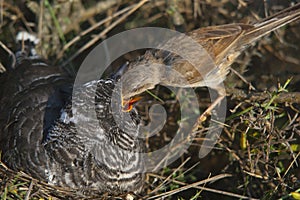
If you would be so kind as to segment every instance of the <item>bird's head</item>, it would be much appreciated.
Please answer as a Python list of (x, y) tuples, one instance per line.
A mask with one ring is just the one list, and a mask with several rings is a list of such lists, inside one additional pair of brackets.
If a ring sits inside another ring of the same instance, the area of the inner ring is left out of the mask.
[(143, 72), (137, 68), (135, 69), (130, 70), (124, 74), (120, 80), (121, 90), (121, 94), (123, 110), (126, 111), (130, 111), (135, 103), (141, 99), (140, 95), (144, 92), (148, 90), (153, 89), (159, 82), (157, 78), (151, 72), (143, 71)]

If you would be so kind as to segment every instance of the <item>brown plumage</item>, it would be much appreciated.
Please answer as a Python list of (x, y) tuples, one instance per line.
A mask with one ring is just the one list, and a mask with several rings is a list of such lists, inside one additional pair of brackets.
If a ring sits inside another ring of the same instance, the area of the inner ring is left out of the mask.
[[(245, 48), (267, 34), (283, 26), (300, 18), (300, 3), (295, 5), (280, 12), (253, 24), (246, 24), (238, 23), (207, 27), (198, 29), (187, 33), (196, 43), (202, 46), (207, 53), (203, 53), (203, 56), (195, 58), (195, 66), (178, 55), (162, 50), (149, 50), (139, 60), (130, 64), (128, 68), (128, 73), (124, 74), (122, 95), (125, 100), (131, 97), (153, 88), (158, 84), (166, 86), (185, 87), (201, 87), (206, 86), (217, 90), (221, 96), (225, 95), (219, 88), (221, 83), (226, 77), (230, 66)], [(180, 51), (189, 54), (193, 59), (193, 50), (197, 51), (197, 47), (183, 46), (186, 44), (180, 42), (183, 39), (179, 36), (171, 39), (164, 44), (159, 45), (157, 49), (164, 49), (167, 47), (180, 48)], [(153, 63), (164, 65), (168, 67), (153, 67)], [(143, 65), (147, 66), (140, 70), (137, 68)], [(181, 74), (184, 78), (179, 78), (177, 73)]]

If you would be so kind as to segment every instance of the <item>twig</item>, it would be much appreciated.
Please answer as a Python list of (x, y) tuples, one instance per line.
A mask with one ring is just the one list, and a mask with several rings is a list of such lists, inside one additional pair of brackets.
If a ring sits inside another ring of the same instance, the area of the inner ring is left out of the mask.
[(3, 2), (3, 7), (7, 7), (11, 10), (16, 13), (18, 18), (20, 18), (23, 23), (25, 26), (28, 32), (32, 33), (33, 32), (29, 25), (27, 24), (29, 24), (23, 14), (19, 8), (8, 3), (4, 1)]
[(16, 59), (14, 54), (10, 49), (5, 46), (7, 45), (4, 45), (0, 40), (0, 45), (12, 58), (12, 65), (11, 63), (12, 69), (14, 67), (16, 63)]
[(31, 181), (29, 187), (28, 186), (28, 191), (26, 193), (25, 200), (29, 200), (31, 191), (32, 191), (33, 185), (33, 181)]
[(117, 20), (104, 30), (98, 35), (95, 37), (84, 46), (77, 51), (77, 52), (61, 65), (64, 67), (65, 66), (79, 55), (84, 51), (93, 45), (99, 40), (103, 38), (107, 33), (121, 22), (124, 20), (142, 6), (150, 0), (142, 0), (142, 1), (135, 5), (129, 12), (125, 14)]
[(164, 184), (168, 182), (177, 171), (179, 171), (179, 169), (185, 165), (190, 159), (190, 157), (188, 158), (183, 162), (182, 161), (181, 165), (174, 170), (173, 173), (172, 173), (167, 177), (165, 178), (163, 182), (158, 185), (154, 190), (150, 192), (150, 194), (153, 193), (157, 192)]
[(2, 28), (3, 20), (3, 1), (5, 0), (0, 0), (0, 12), (1, 10), (0, 14), (1, 12), (0, 17), (0, 25)]
[(295, 162), (297, 166), (297, 159), (300, 155), (300, 152), (298, 152), (298, 153), (291, 163), (290, 164), (286, 171), (285, 172), (283, 176), (284, 178), (288, 172), (294, 164)]
[(105, 1), (101, 1), (96, 3), (96, 5), (95, 5), (90, 8), (89, 8), (82, 12), (80, 12), (80, 16), (76, 16), (76, 17), (72, 23), (64, 29), (64, 34), (68, 34), (70, 31), (74, 30), (74, 24), (80, 24), (80, 23), (90, 19), (96, 15), (107, 10), (119, 2), (121, 1), (117, 0), (107, 0)]
[(40, 3), (40, 12), (38, 22), (38, 38), (41, 39), (43, 34), (42, 35), (43, 22), (43, 18), (44, 14), (43, 16), (44, 10), (44, 0), (41, 0)]
[[(256, 199), (233, 193), (219, 190), (209, 188), (198, 186), (199, 185), (204, 184), (209, 182), (213, 182), (220, 179), (233, 176), (230, 174), (222, 174), (197, 182), (192, 184), (186, 185), (188, 184), (179, 181), (173, 180), (172, 181), (177, 184), (184, 185), (183, 187), (170, 191), (160, 194), (148, 198), (146, 199), (151, 199), (162, 198), (173, 195), (179, 192), (181, 192), (188, 189), (193, 188), (199, 189), (212, 192), (229, 196), (244, 199), (249, 199), (256, 200)], [(162, 178), (164, 177), (159, 177)]]
[(250, 83), (252, 82), (249, 82), (238, 72), (232, 68), (230, 66), (230, 70), (235, 74), (245, 83), (249, 86), (249, 90), (256, 90), (255, 87)]
[(116, 13), (111, 16), (108, 17), (95, 24), (86, 30), (81, 32), (78, 36), (75, 37), (70, 41), (66, 44), (65, 44), (63, 48), (58, 54), (57, 58), (59, 59), (63, 56), (64, 52), (78, 41), (85, 35), (89, 33), (107, 22), (110, 21), (115, 18), (122, 14), (123, 14), (134, 7), (136, 5), (131, 6), (127, 7)]

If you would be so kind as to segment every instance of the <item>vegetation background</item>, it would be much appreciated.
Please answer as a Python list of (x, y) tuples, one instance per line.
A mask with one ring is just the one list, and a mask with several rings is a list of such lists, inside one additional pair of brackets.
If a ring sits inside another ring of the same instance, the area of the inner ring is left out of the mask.
[[(249, 48), (237, 61), (232, 68), (239, 73), (230, 73), (226, 82), (228, 110), (224, 130), (213, 151), (205, 159), (198, 160), (199, 147), (207, 130), (206, 123), (197, 131), (197, 135), (188, 151), (175, 162), (156, 173), (148, 174), (143, 193), (133, 198), (156, 199), (294, 199), (300, 199), (300, 170), (299, 165), (300, 157), (300, 59), (299, 55), (300, 41), (300, 22), (289, 25), (264, 38)], [(52, 64), (59, 65), (75, 76), (76, 71), (89, 51), (103, 40), (122, 31), (138, 27), (152, 26), (168, 28), (183, 32), (206, 26), (240, 22), (254, 22), (296, 3), (298, 1), (286, 0), (154, 0), (108, 0), (104, 1), (86, 0), (0, 0), (0, 67), (2, 74), (14, 62), (11, 54), (15, 49), (15, 36), (18, 31), (25, 30), (37, 34), (40, 42), (36, 50)], [(22, 172), (13, 172), (1, 162), (0, 173), (0, 187), (1, 199), (109, 199), (122, 197), (112, 197), (108, 194), (84, 193), (66, 188), (55, 187), (34, 179)], [(172, 95), (164, 88), (159, 86), (152, 91), (152, 95), (145, 93), (142, 100), (136, 105), (143, 120), (147, 123), (149, 105), (159, 102), (168, 110), (168, 120), (162, 131), (146, 143), (150, 149), (156, 149), (169, 142), (178, 128), (179, 112), (180, 107)], [(134, 59), (144, 51), (136, 51), (125, 55), (113, 63), (112, 70), (126, 61)], [(202, 109), (208, 106), (210, 102), (205, 88), (195, 89), (199, 95)]]

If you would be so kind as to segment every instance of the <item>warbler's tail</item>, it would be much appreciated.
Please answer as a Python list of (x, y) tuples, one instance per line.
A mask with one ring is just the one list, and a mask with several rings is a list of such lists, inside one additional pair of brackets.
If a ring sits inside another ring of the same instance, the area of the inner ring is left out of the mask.
[(285, 9), (277, 13), (258, 22), (254, 24), (252, 28), (247, 29), (245, 33), (240, 37), (238, 46), (243, 46), (253, 42), (257, 40), (267, 34), (287, 24), (297, 20), (300, 19), (300, 3), (297, 4), (291, 7)]

